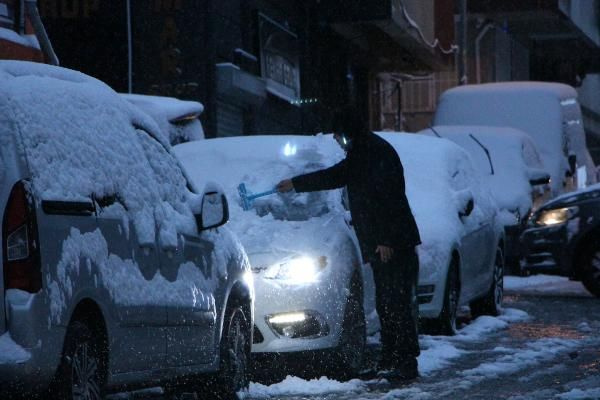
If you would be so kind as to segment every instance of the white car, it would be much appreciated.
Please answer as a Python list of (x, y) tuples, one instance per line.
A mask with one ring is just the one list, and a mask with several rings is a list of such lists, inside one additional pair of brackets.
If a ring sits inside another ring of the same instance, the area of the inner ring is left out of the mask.
[(500, 312), (503, 294), (503, 275), (504, 265), (503, 256), (504, 240), (503, 227), (497, 217), (497, 205), (488, 190), (482, 185), (467, 152), (450, 141), (421, 135), (401, 133), (379, 133), (396, 149), (404, 166), (407, 196), (418, 226), (422, 242), (418, 249), (420, 264), (418, 295), (420, 317), (425, 320), (424, 326), (432, 333), (453, 334), (456, 329), (456, 311), (460, 305), (470, 305), (473, 315), (489, 314), (496, 315)]
[(548, 199), (551, 194), (549, 173), (545, 168), (535, 145), (530, 136), (519, 130), (508, 127), (474, 126), (458, 126), (437, 126), (426, 129), (418, 133), (449, 139), (459, 145), (469, 153), (483, 185), (487, 187), (494, 197), (500, 210), (500, 216), (506, 232), (505, 259), (507, 265), (516, 270), (519, 264), (520, 252), (519, 237), (524, 229), (530, 214)]
[[(238, 191), (238, 185), (243, 182), (249, 191), (260, 192), (271, 189), (282, 179), (323, 168), (333, 164), (343, 158), (343, 152), (330, 136), (258, 136), (211, 139), (174, 146), (174, 151), (195, 183), (201, 186), (208, 178), (220, 181), (230, 201), (231, 219), (230, 228), (236, 232), (248, 254), (253, 269), (256, 292), (256, 324), (252, 350), (256, 358), (284, 353), (305, 352), (332, 359), (342, 375), (354, 374), (359, 369), (365, 344), (365, 313), (363, 307), (363, 266), (355, 235), (349, 223), (349, 213), (342, 204), (342, 190), (302, 193), (273, 194), (255, 200), (251, 209), (244, 212)], [(372, 298), (372, 277), (369, 290)], [(377, 315), (368, 310), (367, 316)]]
[(205, 107), (200, 103), (195, 101), (183, 100), (171, 97), (120, 93), (124, 99), (133, 104), (153, 118), (159, 126), (165, 137), (172, 145), (185, 142), (204, 139), (205, 135), (199, 118)]

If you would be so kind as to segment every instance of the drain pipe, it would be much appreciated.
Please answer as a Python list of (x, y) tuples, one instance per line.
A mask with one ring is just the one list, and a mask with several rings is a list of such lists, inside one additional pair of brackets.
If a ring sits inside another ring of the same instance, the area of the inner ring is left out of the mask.
[(490, 29), (495, 28), (495, 24), (491, 22), (487, 23), (477, 36), (475, 43), (476, 70), (476, 75), (477, 83), (481, 83), (481, 71), (480, 48), (480, 42)]
[(29, 17), (41, 47), (41, 49), (46, 58), (48, 63), (54, 65), (59, 65), (59, 61), (57, 55), (56, 55), (48, 37), (40, 16), (37, 6), (37, 0), (24, 0), (25, 9), (26, 13)]

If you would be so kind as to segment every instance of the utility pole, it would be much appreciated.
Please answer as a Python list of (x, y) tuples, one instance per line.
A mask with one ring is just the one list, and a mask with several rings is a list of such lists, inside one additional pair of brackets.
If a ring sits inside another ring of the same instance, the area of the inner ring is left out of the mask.
[(460, 50), (457, 56), (457, 63), (458, 81), (460, 85), (468, 84), (467, 71), (467, 27), (468, 23), (467, 18), (467, 0), (458, 0), (459, 12), (458, 37), (460, 45)]

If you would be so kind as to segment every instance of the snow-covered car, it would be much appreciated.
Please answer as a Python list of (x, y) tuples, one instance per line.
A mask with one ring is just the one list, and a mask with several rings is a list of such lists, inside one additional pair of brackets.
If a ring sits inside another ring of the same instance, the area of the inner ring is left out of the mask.
[(138, 107), (153, 118), (159, 126), (169, 142), (173, 145), (180, 143), (197, 140), (201, 140), (205, 137), (202, 125), (199, 118), (205, 107), (200, 103), (195, 101), (183, 100), (171, 97), (120, 93), (126, 100)]
[(459, 306), (469, 304), (473, 315), (489, 314), (497, 316), (502, 306), (504, 260), (503, 256), (504, 240), (503, 227), (499, 219), (496, 202), (483, 184), (466, 151), (451, 141), (416, 134), (398, 133), (380, 133), (397, 151), (404, 166), (407, 196), (418, 226), (422, 242), (418, 249), (420, 264), (418, 291), (420, 317), (425, 320), (423, 325), (431, 332), (450, 334), (456, 331), (456, 313)]
[(600, 298), (600, 247), (598, 237), (600, 230), (600, 183), (582, 190), (565, 194), (554, 199), (540, 207), (530, 218), (527, 230), (523, 231), (522, 242), (524, 255), (522, 268), (526, 271), (566, 276), (576, 281), (581, 281), (588, 291), (594, 295)]
[(317, 364), (329, 357), (342, 374), (352, 374), (359, 369), (365, 342), (365, 313), (363, 307), (363, 266), (355, 235), (347, 220), (348, 214), (342, 203), (342, 190), (307, 193), (278, 193), (256, 199), (251, 209), (244, 212), (237, 185), (244, 183), (248, 190), (256, 193), (272, 189), (279, 180), (332, 165), (343, 157), (343, 152), (329, 134), (328, 136), (255, 136), (212, 139), (181, 144), (174, 147), (174, 151), (196, 184), (202, 184), (209, 178), (216, 178), (222, 183), (231, 203), (231, 227), (238, 235), (248, 254), (254, 275), (256, 294), (256, 326), (252, 351), (256, 359), (263, 360), (273, 356), (294, 356), (311, 354)]
[(535, 145), (530, 137), (522, 131), (507, 127), (475, 126), (436, 126), (424, 130), (419, 133), (448, 139), (465, 149), (471, 157), (475, 169), (480, 175), (482, 184), (487, 187), (494, 197), (500, 210), (500, 218), (505, 228), (506, 238), (504, 258), (507, 267), (517, 273), (520, 259), (520, 236), (532, 211), (536, 209), (550, 197), (550, 176), (544, 167)]
[(208, 184), (202, 195), (197, 194), (153, 121), (101, 82), (73, 70), (26, 62), (0, 61), (0, 210), (3, 214), (2, 237), (2, 278), (0, 282), (0, 384), (3, 398), (10, 397), (9, 386), (19, 392), (52, 390), (54, 398), (100, 399), (104, 393), (125, 386), (143, 386), (160, 381), (170, 388), (192, 376), (219, 374), (219, 384), (211, 387), (232, 396), (247, 384), (245, 377), (251, 344), (253, 317), (253, 289), (247, 256), (231, 231), (224, 225), (228, 217), (227, 199), (215, 184)]
[(518, 129), (530, 135), (536, 145), (545, 167), (551, 175), (552, 196), (577, 189), (597, 182), (596, 168), (587, 147), (582, 115), (576, 90), (571, 86), (559, 83), (545, 82), (499, 82), (473, 85), (464, 85), (447, 90), (440, 96), (434, 117), (434, 126), (453, 125), (483, 125), (500, 127), (504, 126)]

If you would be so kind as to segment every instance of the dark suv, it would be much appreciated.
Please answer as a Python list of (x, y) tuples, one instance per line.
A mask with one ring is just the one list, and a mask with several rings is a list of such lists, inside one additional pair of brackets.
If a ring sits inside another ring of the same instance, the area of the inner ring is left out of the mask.
[(596, 296), (600, 298), (600, 185), (595, 185), (581, 191), (569, 193), (556, 198), (539, 208), (530, 218), (528, 228), (521, 237), (524, 257), (521, 263), (523, 272), (541, 272), (567, 276), (574, 280), (581, 281), (588, 290)]

